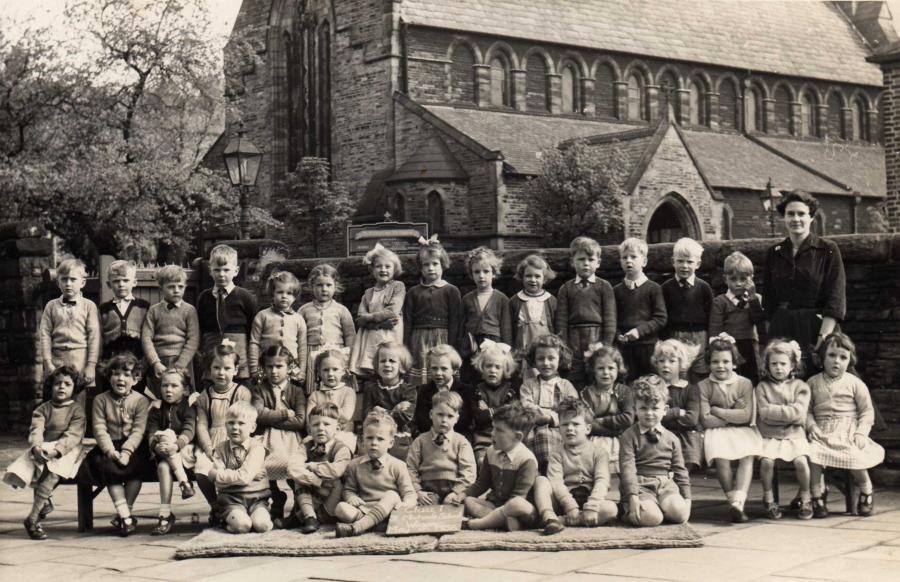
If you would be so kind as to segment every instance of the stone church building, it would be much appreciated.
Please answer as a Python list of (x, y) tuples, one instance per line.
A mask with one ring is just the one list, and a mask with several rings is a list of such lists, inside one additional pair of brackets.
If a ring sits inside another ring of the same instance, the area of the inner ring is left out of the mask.
[[(581, 139), (604, 154), (617, 147), (625, 156), (629, 176), (623, 205), (625, 234), (657, 242), (684, 236), (705, 239), (769, 236), (769, 218), (762, 202), (769, 180), (775, 190), (806, 189), (823, 201), (815, 229), (826, 234), (873, 231), (885, 196), (885, 159), (881, 136), (882, 75), (878, 65), (866, 59), (897, 39), (887, 6), (880, 2), (745, 2), (705, 0), (244, 0), (231, 37), (251, 42), (260, 59), (230, 67), (230, 101), (240, 112), (250, 139), (265, 153), (256, 204), (268, 205), (276, 215), (289, 204), (279, 183), (304, 155), (329, 158), (335, 178), (347, 183), (358, 199), (355, 223), (380, 222), (387, 210), (395, 220), (425, 222), (454, 250), (483, 244), (510, 249), (540, 245), (521, 192), (528, 179), (540, 173), (542, 151)], [(232, 123), (209, 155), (217, 156), (236, 129)], [(344, 254), (343, 239), (333, 241), (329, 254)], [(296, 238), (287, 231), (277, 235), (290, 242)]]

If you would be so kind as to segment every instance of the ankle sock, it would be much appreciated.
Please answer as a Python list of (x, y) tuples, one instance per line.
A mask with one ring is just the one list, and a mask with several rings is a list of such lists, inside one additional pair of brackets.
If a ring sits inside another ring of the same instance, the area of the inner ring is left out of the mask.
[(768, 491), (764, 491), (763, 496), (763, 501), (766, 503), (774, 503), (774, 495), (773, 491), (769, 490)]
[(743, 511), (747, 495), (746, 492), (738, 490), (733, 491), (733, 505), (739, 509)]
[(801, 491), (799, 496), (801, 500), (801, 502), (806, 503), (810, 503), (811, 501), (811, 496), (812, 498), (810, 491)]
[(127, 518), (131, 516), (131, 512), (126, 501), (121, 500), (119, 501), (114, 501), (114, 505), (117, 515), (121, 518)]
[(159, 514), (161, 517), (165, 517), (171, 514), (171, 505), (169, 504), (161, 504), (160, 507)]

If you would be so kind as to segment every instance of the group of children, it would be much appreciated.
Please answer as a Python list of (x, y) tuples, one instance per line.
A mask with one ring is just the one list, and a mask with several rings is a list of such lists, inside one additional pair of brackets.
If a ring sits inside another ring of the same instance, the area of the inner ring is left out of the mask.
[[(849, 468), (860, 487), (859, 514), (872, 513), (872, 485), (866, 470), (882, 462), (884, 450), (867, 436), (875, 418), (867, 386), (852, 373), (857, 353), (848, 336), (835, 332), (821, 344), (822, 372), (803, 382), (797, 342), (776, 338), (758, 355), (757, 325), (763, 318), (750, 260), (738, 251), (724, 261), (727, 292), (715, 298), (709, 285), (695, 275), (703, 249), (696, 241), (681, 238), (673, 248), (674, 277), (660, 286), (646, 277), (647, 244), (628, 238), (618, 248), (625, 279), (615, 287), (596, 275), (602, 253), (597, 241), (579, 236), (571, 244), (571, 263), (577, 275), (553, 296), (543, 288), (555, 275), (541, 255), (526, 256), (515, 269), (523, 289), (509, 298), (492, 287), (502, 260), (483, 246), (469, 252), (466, 265), (477, 289), (464, 296), (442, 277), (450, 258), (436, 239), (423, 240), (417, 258), (421, 283), (406, 291), (398, 255), (378, 244), (364, 257), (376, 284), (364, 293), (357, 318), (333, 298), (342, 290), (336, 269), (326, 263), (312, 268), (307, 283), (314, 300), (294, 310), (301, 284), (291, 272), (274, 272), (266, 283), (271, 305), (258, 313), (253, 295), (232, 282), (239, 271), (236, 251), (222, 244), (211, 251), (209, 266), (215, 286), (199, 295), (197, 309), (184, 301), (185, 273), (179, 266), (165, 266), (156, 273), (163, 300), (153, 306), (133, 296), (135, 265), (121, 260), (110, 265), (108, 282), (115, 299), (98, 307), (81, 295), (86, 273), (80, 260), (61, 262), (57, 279), (62, 295), (46, 305), (40, 327), (47, 400), (34, 411), (28, 451), (10, 466), (3, 480), (15, 486), (34, 486), (34, 504), (23, 525), (34, 540), (47, 538), (41, 522), (53, 508), (52, 493), (61, 478), (74, 478), (85, 458), (93, 479), (106, 485), (117, 512), (113, 524), (124, 537), (138, 525), (131, 509), (149, 470), (156, 466), (161, 503), (154, 535), (168, 534), (175, 520), (170, 504), (176, 482), (184, 499), (195, 494), (188, 469), (211, 507), (210, 523), (238, 533), (284, 527), (314, 533), (322, 522), (336, 522), (337, 536), (356, 535), (383, 525), (394, 509), (436, 504), (463, 504), (469, 529), (516, 529), (542, 527), (549, 535), (569, 526), (598, 526), (617, 518), (635, 527), (687, 522), (691, 511), (690, 469), (713, 464), (736, 522), (748, 520), (744, 510), (755, 458), (759, 457), (766, 516), (781, 517), (772, 493), (774, 462), (793, 462), (801, 488), (795, 505), (801, 519), (827, 516), (821, 471), (826, 467)], [(612, 475), (618, 475), (620, 504), (607, 499)], [(295, 502), (285, 517), (287, 497), (277, 481), (286, 480)], [(203, 362), (203, 374), (192, 374), (195, 355)], [(86, 433), (97, 441), (92, 451), (82, 443)]]

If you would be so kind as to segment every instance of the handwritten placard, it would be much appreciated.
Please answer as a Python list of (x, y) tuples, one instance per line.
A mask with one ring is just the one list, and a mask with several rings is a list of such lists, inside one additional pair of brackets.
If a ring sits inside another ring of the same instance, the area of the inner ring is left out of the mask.
[(434, 505), (430, 506), (420, 506), (412, 509), (396, 510), (391, 513), (386, 534), (388, 536), (398, 536), (424, 534), (434, 534), (451, 533), (461, 530), (464, 508), (460, 505)]

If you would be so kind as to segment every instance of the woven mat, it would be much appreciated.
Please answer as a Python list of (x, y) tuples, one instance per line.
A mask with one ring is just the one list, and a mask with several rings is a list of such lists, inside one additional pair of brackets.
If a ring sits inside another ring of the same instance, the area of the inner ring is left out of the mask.
[(438, 537), (427, 535), (403, 537), (387, 537), (379, 533), (370, 533), (357, 537), (336, 539), (332, 528), (325, 528), (309, 536), (289, 530), (276, 530), (263, 534), (234, 535), (217, 529), (208, 529), (176, 549), (176, 559), (254, 555), (270, 555), (299, 557), (365, 554), (405, 554), (434, 551), (480, 551), (493, 550), (552, 551), (631, 548), (640, 549), (698, 547), (703, 545), (701, 536), (687, 524), (644, 528), (633, 528), (622, 526), (591, 528), (568, 528), (559, 534), (545, 537), (540, 531), (507, 532), (489, 531), (464, 531)]
[(566, 528), (563, 532), (550, 536), (545, 536), (539, 531), (500, 532), (484, 531), (463, 531), (443, 536), (439, 539), (437, 551), (480, 551), (489, 550), (548, 551), (620, 549), (625, 548), (642, 549), (699, 547), (703, 545), (701, 536), (687, 524), (642, 528), (635, 528), (617, 525), (592, 528)]
[(434, 551), (438, 539), (428, 535), (389, 538), (379, 533), (371, 533), (349, 538), (335, 538), (333, 528), (324, 528), (318, 532), (306, 535), (293, 530), (275, 530), (262, 534), (252, 534), (234, 535), (219, 529), (208, 529), (177, 548), (175, 558), (180, 559), (211, 557), (259, 555), (299, 557), (366, 554), (405, 554)]

